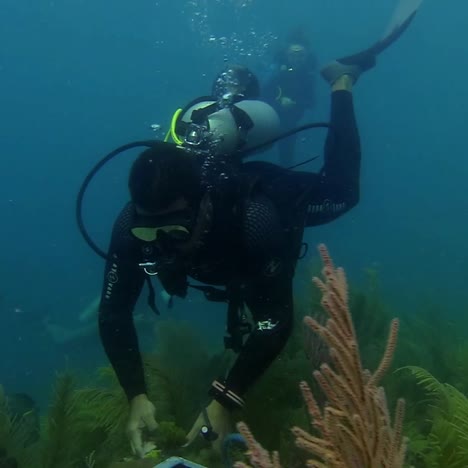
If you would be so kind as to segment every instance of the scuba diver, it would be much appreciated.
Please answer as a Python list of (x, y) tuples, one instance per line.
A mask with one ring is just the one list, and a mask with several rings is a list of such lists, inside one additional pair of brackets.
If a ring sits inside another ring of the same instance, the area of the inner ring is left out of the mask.
[[(275, 69), (263, 88), (262, 96), (276, 111), (280, 118), (282, 129), (293, 129), (302, 118), (307, 110), (312, 109), (315, 105), (315, 91), (316, 59), (311, 49), (310, 42), (302, 29), (298, 29), (291, 32), (286, 43), (278, 52), (275, 57)], [(284, 167), (291, 166), (294, 162), (294, 153), (296, 141), (296, 133), (278, 142), (279, 158), (280, 165)]]
[[(227, 333), (224, 345), (237, 353), (236, 360), (225, 376), (215, 379), (207, 389), (211, 400), (200, 413), (187, 436), (188, 445), (200, 434), (218, 450), (231, 428), (231, 412), (244, 406), (244, 396), (280, 353), (288, 339), (293, 326), (293, 280), (297, 260), (304, 254), (303, 233), (305, 228), (329, 223), (348, 212), (358, 203), (361, 156), (360, 141), (354, 111), (352, 89), (362, 74), (375, 66), (377, 56), (402, 35), (413, 19), (422, 0), (402, 0), (403, 13), (394, 17), (385, 36), (365, 51), (333, 61), (320, 71), (331, 87), (331, 115), (322, 168), (318, 173), (294, 171), (263, 161), (245, 161), (247, 156), (279, 139), (282, 135), (249, 147), (248, 132), (232, 127), (236, 137), (228, 138), (222, 133), (215, 133), (215, 148), (220, 149), (227, 140), (232, 142), (213, 156), (213, 147), (209, 137), (212, 129), (205, 120), (189, 119), (184, 140), (177, 144), (155, 141), (130, 143), (115, 150), (96, 164), (83, 183), (77, 201), (77, 216), (80, 229), (86, 241), (106, 262), (99, 313), (99, 327), (102, 344), (129, 402), (127, 433), (135, 453), (143, 457), (145, 432), (157, 429), (155, 408), (147, 395), (145, 375), (134, 325), (132, 312), (146, 282), (150, 290), (149, 304), (156, 310), (150, 278), (156, 277), (163, 289), (171, 296), (185, 297), (189, 287), (203, 291), (207, 299), (227, 303)], [(147, 147), (132, 164), (128, 181), (130, 199), (116, 219), (107, 253), (99, 249), (84, 228), (81, 211), (84, 192), (95, 173), (112, 158), (123, 151), (140, 146)], [(319, 126), (311, 123), (295, 131)], [(197, 285), (190, 284), (188, 278), (196, 279)], [(247, 320), (247, 307), (252, 321)]]

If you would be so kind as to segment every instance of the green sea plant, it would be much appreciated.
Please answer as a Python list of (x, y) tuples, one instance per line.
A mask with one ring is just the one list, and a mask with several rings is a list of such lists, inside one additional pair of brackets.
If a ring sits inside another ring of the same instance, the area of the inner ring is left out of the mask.
[(417, 460), (426, 468), (466, 468), (468, 464), (468, 398), (456, 388), (449, 384), (440, 382), (425, 369), (414, 366), (408, 366), (403, 369), (408, 370), (427, 394), (427, 408), (426, 421), (428, 425), (428, 431), (425, 435), (427, 444), (412, 448)]
[(0, 466), (8, 467), (8, 460), (14, 460), (21, 466), (33, 468), (37, 466), (36, 462), (38, 449), (38, 443), (29, 443), (30, 434), (27, 425), (23, 424), (22, 417), (12, 417), (8, 407), (8, 402), (2, 387), (0, 384)]
[(128, 411), (128, 401), (118, 382), (117, 378), (111, 367), (105, 367), (98, 370), (97, 386), (85, 388), (76, 390), (74, 399), (76, 408), (77, 417), (76, 421), (80, 431), (78, 439), (81, 446), (82, 453), (87, 454), (93, 453), (93, 457), (100, 467), (111, 461), (117, 460), (130, 454), (130, 448), (125, 435), (125, 427)]
[[(299, 459), (289, 427), (307, 425), (307, 419), (303, 409), (303, 401), (297, 389), (297, 382), (305, 379), (315, 391), (319, 389), (314, 379), (308, 377), (310, 371), (329, 359), (323, 340), (308, 328), (303, 326), (303, 317), (310, 315), (323, 324), (326, 319), (320, 304), (321, 294), (309, 278), (320, 274), (320, 264), (314, 261), (303, 265), (299, 270), (299, 284), (295, 296), (295, 315), (293, 332), (284, 350), (249, 393), (246, 400), (245, 420), (254, 433), (262, 434), (262, 442), (265, 447), (279, 449), (286, 466), (292, 466)], [(361, 349), (364, 365), (369, 368), (376, 367), (378, 357), (381, 353), (388, 331), (388, 324), (393, 316), (388, 307), (382, 300), (376, 270), (368, 270), (366, 274), (366, 281), (362, 289), (355, 288), (350, 291), (350, 307)], [(269, 414), (268, 419), (264, 418), (264, 414)], [(273, 406), (275, 411), (271, 412)]]
[[(27, 434), (22, 433), (22, 424), (10, 418), (4, 394), (0, 391), (0, 461), (10, 459), (16, 461), (20, 468), (62, 468), (107, 467), (112, 463), (130, 456), (130, 448), (125, 432), (128, 410), (128, 402), (114, 372), (109, 366), (99, 370), (93, 385), (79, 389), (70, 373), (58, 374), (55, 382), (49, 410), (43, 421), (38, 444), (26, 444)], [(185, 435), (194, 419), (196, 413), (206, 401), (210, 379), (223, 373), (227, 365), (227, 356), (223, 353), (214, 354), (205, 349), (203, 342), (187, 324), (167, 321), (160, 329), (162, 338), (156, 352), (144, 357), (144, 366), (149, 395), (157, 408), (157, 417), (161, 427), (155, 438), (159, 448), (170, 456), (178, 451), (185, 440)], [(206, 459), (214, 460), (212, 453), (201, 450), (198, 455)], [(185, 422), (183, 429), (179, 426), (178, 421)]]
[[(410, 438), (407, 462), (416, 468), (459, 468), (468, 466), (468, 416), (468, 403), (464, 394), (468, 389), (468, 348), (463, 317), (443, 313), (432, 304), (423, 310), (403, 315), (400, 322), (399, 345), (395, 357), (397, 367), (411, 363), (410, 372), (399, 372), (386, 375), (383, 382), (392, 407), (399, 394), (408, 402), (404, 433)], [(105, 468), (131, 455), (125, 432), (128, 408), (128, 402), (113, 370), (108, 366), (100, 370), (90, 386), (81, 388), (69, 373), (58, 374), (48, 415), (43, 419), (40, 442), (28, 444), (23, 424), (9, 414), (5, 397), (0, 390), (0, 462), (3, 455), (16, 459), (20, 468), (84, 468), (90, 466)], [(197, 336), (190, 323), (169, 320), (158, 323), (158, 339), (155, 351), (144, 356), (145, 375), (151, 400), (155, 403), (160, 428), (154, 439), (163, 456), (175, 455), (201, 407), (207, 400), (206, 390), (211, 379), (224, 373), (233, 357), (231, 353), (209, 348), (202, 336)], [(301, 319), (308, 313), (319, 309), (320, 294), (309, 281), (304, 283), (295, 299), (296, 327), (285, 349), (247, 396), (244, 416), (252, 431), (261, 435), (265, 447), (281, 449), (283, 463), (290, 468), (305, 466), (305, 457), (298, 453), (289, 426), (305, 427), (309, 421), (296, 383), (317, 366), (317, 361), (326, 362), (329, 357), (323, 349), (323, 342), (304, 332)], [(365, 367), (374, 367), (387, 333), (389, 320), (394, 314), (382, 300), (376, 274), (372, 271), (364, 288), (350, 291), (349, 304)], [(182, 455), (211, 467), (220, 466), (220, 462), (201, 440)], [(313, 379), (306, 377), (307, 382), (316, 395)], [(314, 314), (314, 318), (323, 325), (323, 316)]]
[(76, 387), (74, 379), (69, 373), (58, 374), (54, 387), (54, 393), (47, 417), (45, 427), (44, 439), (42, 445), (42, 466), (45, 468), (73, 468), (79, 459), (84, 456), (81, 452), (80, 444), (76, 444), (81, 434), (80, 428), (78, 424), (78, 418), (75, 394)]
[(166, 420), (172, 420), (179, 426), (189, 428), (194, 421), (202, 406), (208, 403), (207, 391), (212, 380), (224, 374), (233, 356), (223, 350), (219, 352), (210, 351), (207, 347), (203, 337), (196, 334), (189, 323), (180, 321), (168, 320), (158, 325), (156, 352), (149, 357), (148, 364), (158, 369), (160, 378), (155, 384), (155, 396), (163, 390), (164, 397), (164, 408), (161, 407), (161, 412)]
[(158, 447), (164, 447), (164, 450), (170, 452), (175, 450), (179, 450), (182, 445), (186, 443), (186, 432), (182, 428), (177, 426), (174, 422), (170, 421), (161, 421), (159, 424), (157, 433), (155, 437), (155, 442)]

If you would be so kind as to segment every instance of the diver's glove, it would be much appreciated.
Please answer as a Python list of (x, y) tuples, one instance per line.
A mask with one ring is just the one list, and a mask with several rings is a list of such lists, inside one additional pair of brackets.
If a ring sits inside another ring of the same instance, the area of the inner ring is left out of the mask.
[(324, 66), (321, 70), (322, 77), (331, 85), (335, 83), (337, 79), (344, 75), (348, 75), (353, 79), (353, 83), (356, 83), (362, 73), (373, 68), (376, 64), (376, 55), (368, 51), (366, 51), (335, 60)]

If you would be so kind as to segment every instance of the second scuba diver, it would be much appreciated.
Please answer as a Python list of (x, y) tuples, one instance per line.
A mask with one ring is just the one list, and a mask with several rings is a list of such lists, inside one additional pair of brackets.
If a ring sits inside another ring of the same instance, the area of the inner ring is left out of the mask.
[[(275, 56), (275, 70), (266, 82), (261, 96), (275, 109), (279, 116), (282, 129), (291, 129), (296, 127), (306, 112), (314, 108), (316, 99), (315, 92), (316, 70), (316, 60), (305, 32), (300, 29), (291, 32), (285, 45)], [(294, 165), (294, 157), (297, 135), (294, 134), (278, 142), (279, 158), (280, 165), (286, 167)]]

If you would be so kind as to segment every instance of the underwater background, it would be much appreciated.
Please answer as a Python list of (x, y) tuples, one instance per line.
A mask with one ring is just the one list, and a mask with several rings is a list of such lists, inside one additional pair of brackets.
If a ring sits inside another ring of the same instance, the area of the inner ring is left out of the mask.
[[(100, 293), (103, 264), (80, 238), (75, 219), (75, 198), (81, 182), (96, 161), (117, 146), (132, 141), (164, 136), (173, 112), (194, 97), (208, 93), (212, 79), (226, 61), (246, 64), (264, 81), (269, 73), (273, 54), (288, 32), (299, 25), (307, 27), (319, 64), (358, 51), (374, 42), (381, 34), (396, 3), (392, 0), (250, 0), (107, 1), (75, 0), (22, 2), (15, 0), (2, 0), (0, 7), (0, 211), (2, 215), (0, 277), (0, 382), (7, 393), (26, 392), (46, 411), (56, 372), (69, 369), (86, 379), (99, 367), (107, 365), (97, 334), (62, 343), (54, 340), (48, 323), (70, 331), (81, 326), (78, 315)], [(467, 76), (468, 57), (466, 53), (468, 5), (464, 0), (445, 2), (426, 0), (412, 25), (399, 42), (379, 57), (378, 66), (359, 80), (354, 94), (363, 152), (360, 204), (348, 214), (326, 226), (310, 229), (305, 234), (310, 247), (304, 266), (314, 260), (316, 243), (325, 242), (339, 265), (345, 265), (351, 284), (364, 285), (371, 274), (378, 277), (380, 296), (393, 315), (413, 317), (420, 323), (457, 323), (457, 331), (467, 335), (468, 291), (468, 229)], [(107, 245), (113, 220), (127, 198), (127, 170), (135, 153), (122, 155), (99, 174), (85, 200), (85, 222), (101, 247)], [(214, 348), (221, 348), (226, 313), (223, 307), (205, 303), (201, 296), (192, 292), (188, 301), (179, 300), (157, 320), (177, 319), (187, 321)], [(297, 161), (322, 153), (323, 131), (301, 133)], [(329, 105), (327, 85), (318, 78), (318, 105), (303, 121), (327, 120)], [(153, 331), (141, 334), (146, 350), (157, 345)], [(449, 346), (454, 335), (441, 333), (439, 347)], [(153, 321), (143, 292), (139, 309)], [(298, 290), (310, 278), (297, 275)], [(151, 124), (162, 125), (159, 135), (152, 132)], [(321, 161), (308, 165), (306, 170), (316, 170)], [(265, 156), (276, 163), (276, 150)]]

